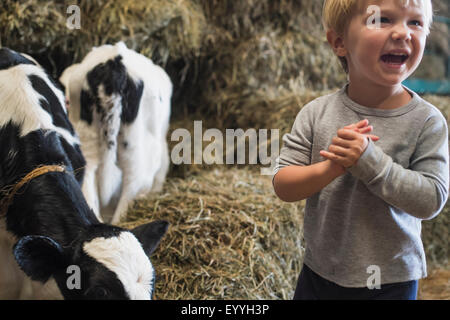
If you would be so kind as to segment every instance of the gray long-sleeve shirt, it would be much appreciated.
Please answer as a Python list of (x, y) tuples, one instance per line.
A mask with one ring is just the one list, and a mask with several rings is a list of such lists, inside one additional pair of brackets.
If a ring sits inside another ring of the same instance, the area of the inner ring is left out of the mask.
[(292, 165), (305, 166), (324, 161), (319, 152), (327, 149), (340, 128), (367, 118), (374, 129), (372, 133), (381, 139), (375, 143), (369, 139), (368, 146), (356, 165), (306, 201), (304, 224), (304, 235), (306, 243), (305, 264), (322, 277), (345, 287), (366, 287), (374, 266), (379, 268), (382, 284), (416, 280), (426, 276), (426, 262), (421, 236), (421, 220), (434, 218), (442, 209), (448, 198), (449, 170), (448, 132), (446, 120), (439, 110), (411, 91), (412, 99), (407, 105), (389, 110), (370, 108), (357, 104), (348, 97), (345, 86), (338, 92), (318, 98), (303, 107), (297, 116), (290, 134), (283, 136), (284, 144), (275, 168), (275, 174), (283, 167)]

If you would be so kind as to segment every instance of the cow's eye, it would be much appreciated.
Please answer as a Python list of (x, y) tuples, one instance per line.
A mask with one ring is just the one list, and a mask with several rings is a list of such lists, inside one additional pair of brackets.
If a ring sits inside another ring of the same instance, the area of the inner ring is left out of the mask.
[(95, 298), (96, 299), (104, 299), (108, 297), (108, 290), (106, 288), (102, 287), (96, 287), (91, 290), (93, 295)]

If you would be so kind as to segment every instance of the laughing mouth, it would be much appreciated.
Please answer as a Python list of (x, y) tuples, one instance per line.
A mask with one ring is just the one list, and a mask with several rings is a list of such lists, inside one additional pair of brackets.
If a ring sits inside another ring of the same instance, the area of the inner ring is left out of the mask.
[(381, 56), (381, 60), (386, 63), (394, 65), (401, 65), (405, 63), (405, 61), (410, 57), (406, 54), (385, 54)]

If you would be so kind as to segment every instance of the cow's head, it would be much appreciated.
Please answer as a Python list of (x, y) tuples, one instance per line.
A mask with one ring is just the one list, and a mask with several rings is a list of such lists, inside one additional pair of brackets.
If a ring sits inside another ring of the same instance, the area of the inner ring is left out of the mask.
[(128, 230), (114, 226), (103, 224), (93, 225), (80, 232), (79, 236), (69, 247), (65, 247), (50, 238), (42, 236), (25, 236), (18, 241), (14, 248), (14, 253), (16, 260), (23, 271), (34, 280), (45, 282), (53, 276), (62, 294), (65, 299), (130, 299), (137, 300), (151, 299), (154, 287), (155, 273), (149, 257), (156, 248), (167, 229), (168, 223), (164, 221), (156, 221), (138, 227), (132, 230)]

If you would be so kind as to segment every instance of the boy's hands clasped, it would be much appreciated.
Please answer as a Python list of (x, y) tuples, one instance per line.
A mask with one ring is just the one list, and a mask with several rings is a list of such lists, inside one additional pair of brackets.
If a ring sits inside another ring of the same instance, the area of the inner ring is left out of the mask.
[(332, 143), (329, 147), (328, 151), (324, 150), (320, 151), (320, 155), (345, 168), (349, 168), (355, 165), (368, 146), (367, 136), (373, 141), (378, 141), (379, 137), (368, 133), (373, 132), (373, 127), (369, 125), (369, 121), (365, 119), (355, 124), (352, 124), (338, 130), (337, 135), (333, 138)]

